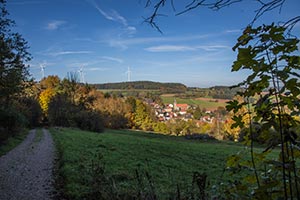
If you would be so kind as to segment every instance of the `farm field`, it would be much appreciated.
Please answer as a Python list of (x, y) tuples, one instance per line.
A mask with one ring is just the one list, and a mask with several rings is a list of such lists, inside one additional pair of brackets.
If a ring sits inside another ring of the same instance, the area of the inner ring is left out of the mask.
[(112, 183), (113, 191), (108, 188), (110, 194), (115, 193), (135, 196), (138, 191), (153, 193), (154, 192), (164, 199), (175, 194), (178, 185), (182, 193), (187, 192), (191, 187), (194, 172), (205, 173), (208, 175), (208, 180), (211, 185), (219, 183), (223, 179), (227, 180), (229, 177), (227, 173), (223, 174), (227, 156), (243, 150), (242, 146), (233, 143), (193, 141), (178, 137), (173, 137), (142, 132), (122, 130), (107, 130), (102, 134), (71, 129), (50, 129), (59, 152), (59, 167), (60, 180), (63, 184), (63, 193), (70, 199), (78, 199), (89, 198), (100, 188), (105, 191), (103, 180), (109, 181), (104, 185), (106, 186)]
[[(176, 102), (180, 104), (186, 104), (199, 106), (203, 109), (204, 108), (207, 110), (215, 110), (219, 107), (225, 107), (227, 101), (228, 103), (229, 99), (217, 99), (210, 97), (198, 97), (192, 98), (186, 97), (176, 97), (176, 94), (168, 93), (163, 93), (162, 95), (160, 90), (148, 89), (130, 89), (132, 90), (126, 89), (100, 89), (98, 90), (104, 93), (118, 94), (122, 94), (123, 96), (127, 96), (139, 94), (144, 94), (144, 95), (148, 94), (159, 95), (161, 98), (163, 103), (165, 104), (169, 104), (174, 103), (174, 99), (176, 99)], [(182, 93), (183, 96), (188, 94), (188, 92), (184, 93)]]
[(181, 98), (175, 97), (171, 95), (161, 95), (161, 96), (163, 103), (167, 104), (174, 103), (174, 99), (176, 99), (176, 102), (179, 104), (183, 104), (196, 105), (201, 107), (199, 108), (204, 108), (208, 110), (215, 110), (219, 107), (224, 107), (226, 106), (226, 102), (230, 100), (219, 99), (207, 98), (194, 98), (196, 99), (188, 98)]

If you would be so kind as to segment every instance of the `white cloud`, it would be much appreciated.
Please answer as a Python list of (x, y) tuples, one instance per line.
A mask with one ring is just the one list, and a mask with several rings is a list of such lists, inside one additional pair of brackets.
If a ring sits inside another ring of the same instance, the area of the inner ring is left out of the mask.
[(116, 11), (112, 10), (112, 13), (108, 14), (110, 13), (107, 13), (101, 9), (101, 8), (96, 5), (95, 6), (95, 7), (100, 13), (102, 15), (108, 20), (109, 20), (113, 21), (118, 22), (124, 25), (124, 24), (127, 25), (127, 23), (124, 17), (120, 16)]
[(126, 49), (131, 45), (135, 45), (152, 43), (171, 42), (180, 42), (197, 40), (206, 39), (209, 37), (213, 36), (211, 35), (192, 35), (194, 36), (186, 35), (188, 36), (184, 36), (164, 37), (165, 36), (157, 37), (143, 37), (137, 38), (117, 39), (107, 39), (102, 41), (104, 42), (108, 42), (109, 46), (113, 47), (117, 47), (122, 49)]
[(109, 13), (109, 14), (113, 20), (114, 21), (118, 22), (124, 25), (124, 26), (128, 26), (127, 21), (124, 17), (120, 15), (117, 11), (113, 10)]
[(135, 34), (137, 30), (136, 29), (134, 26), (128, 26), (125, 28), (125, 32), (130, 35)]
[(120, 63), (123, 63), (123, 60), (119, 58), (107, 56), (103, 56), (100, 58), (107, 60), (116, 62)]
[(60, 56), (74, 54), (89, 54), (94, 52), (91, 51), (61, 51), (57, 52), (52, 52), (48, 53), (48, 55), (55, 56)]
[(52, 20), (54, 21), (51, 21), (47, 24), (46, 29), (49, 30), (56, 30), (62, 26), (63, 25), (67, 23), (66, 21), (60, 20)]
[(136, 32), (136, 28), (128, 25), (127, 19), (117, 12), (116, 10), (112, 9), (109, 11), (105, 11), (102, 9), (100, 7), (94, 0), (90, 0), (89, 3), (93, 5), (93, 6), (102, 16), (108, 20), (116, 22), (120, 24), (124, 27), (125, 27), (125, 33), (129, 35), (135, 34)]
[(231, 29), (229, 30), (225, 30), (224, 33), (240, 33), (243, 31), (239, 29)]
[(90, 67), (92, 68), (87, 68), (84, 70), (89, 71), (106, 71), (110, 69), (108, 68), (94, 67)]
[(224, 45), (201, 45), (196, 47), (199, 49), (202, 49), (206, 51), (214, 51), (222, 49), (231, 49), (231, 47)]
[(96, 10), (98, 10), (99, 13), (108, 20), (114, 21), (120, 23), (125, 26), (128, 26), (127, 21), (126, 19), (115, 10), (112, 9), (110, 12), (105, 11), (99, 7), (99, 6), (95, 1), (91, 0), (92, 1), (89, 1), (93, 6)]
[(144, 49), (147, 51), (152, 52), (168, 52), (185, 51), (193, 51), (199, 49), (201, 49), (207, 51), (216, 51), (222, 49), (230, 49), (230, 47), (223, 45), (205, 45), (195, 46), (177, 45), (160, 45), (156, 46), (152, 46)]
[(161, 45), (157, 46), (154, 46), (146, 48), (145, 50), (152, 52), (167, 52), (184, 51), (191, 51), (196, 50), (196, 48), (187, 46), (177, 45)]

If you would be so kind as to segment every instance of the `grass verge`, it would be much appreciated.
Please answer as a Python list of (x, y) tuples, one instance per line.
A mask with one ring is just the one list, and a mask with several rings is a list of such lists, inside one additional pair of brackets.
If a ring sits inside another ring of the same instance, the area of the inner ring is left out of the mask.
[(5, 154), (14, 148), (18, 145), (25, 139), (29, 132), (28, 129), (24, 129), (19, 133), (14, 136), (12, 136), (5, 141), (1, 143), (0, 144), (0, 156), (4, 155)]
[(37, 143), (41, 141), (43, 134), (43, 130), (41, 128), (37, 128), (36, 131), (35, 138), (34, 139), (34, 143)]

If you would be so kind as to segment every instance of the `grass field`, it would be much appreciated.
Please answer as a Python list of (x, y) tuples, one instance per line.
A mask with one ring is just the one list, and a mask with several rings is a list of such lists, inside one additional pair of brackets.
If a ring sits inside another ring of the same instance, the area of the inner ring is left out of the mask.
[(192, 185), (193, 172), (206, 173), (211, 185), (221, 181), (221, 177), (228, 179), (227, 175), (223, 175), (226, 157), (243, 149), (242, 146), (231, 143), (190, 141), (183, 138), (158, 135), (147, 133), (122, 130), (107, 130), (101, 134), (69, 129), (50, 129), (60, 153), (60, 167), (59, 171), (64, 191), (68, 198), (73, 199), (83, 199), (95, 191), (94, 185), (98, 183), (97, 188), (101, 187), (101, 181), (105, 180), (109, 180), (113, 182), (112, 187), (120, 193), (127, 194), (134, 194), (137, 188), (148, 188), (148, 190), (154, 190), (158, 196), (165, 198), (171, 194), (176, 192), (177, 184), (183, 191), (187, 191)]
[[(226, 100), (218, 100), (210, 98), (199, 98), (193, 99), (189, 98), (185, 99), (186, 98), (180, 98), (176, 97), (176, 101), (179, 105), (180, 104), (199, 105), (202, 109), (204, 108), (208, 110), (214, 110), (218, 108), (219, 107), (225, 107), (226, 105)], [(161, 96), (163, 103), (167, 104), (174, 103), (174, 96), (164, 95)]]

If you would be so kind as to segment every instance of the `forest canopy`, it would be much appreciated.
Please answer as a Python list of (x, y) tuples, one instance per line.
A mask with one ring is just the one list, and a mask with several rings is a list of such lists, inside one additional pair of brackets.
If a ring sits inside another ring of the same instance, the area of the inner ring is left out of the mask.
[(177, 93), (184, 92), (187, 90), (187, 86), (183, 85), (185, 84), (177, 83), (164, 83), (148, 81), (135, 81), (133, 82), (121, 82), (115, 83), (95, 84), (90, 84), (93, 85), (95, 88), (100, 89), (141, 89), (158, 90), (166, 92), (173, 92)]

